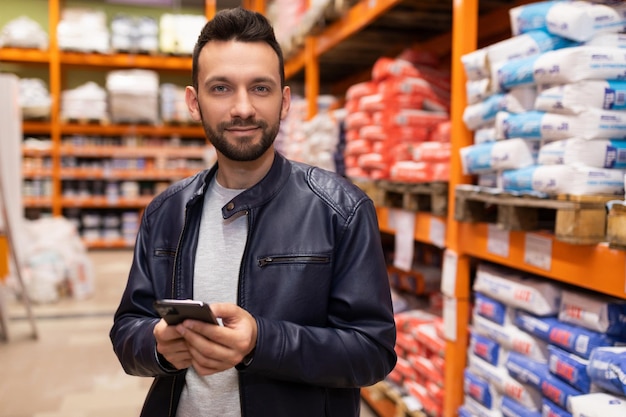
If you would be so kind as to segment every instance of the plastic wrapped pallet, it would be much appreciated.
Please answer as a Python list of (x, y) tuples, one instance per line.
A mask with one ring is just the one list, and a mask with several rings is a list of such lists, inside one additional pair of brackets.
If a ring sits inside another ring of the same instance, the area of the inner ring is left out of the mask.
[(162, 121), (168, 123), (190, 123), (194, 122), (188, 109), (185, 99), (185, 88), (169, 83), (165, 83), (160, 85), (160, 112)]
[(549, 9), (546, 16), (546, 20), (547, 30), (551, 33), (573, 40), (581, 42), (591, 39), (595, 35), (606, 32), (611, 32), (615, 33), (623, 31), (626, 27), (626, 6), (623, 2), (611, 4), (599, 4), (586, 1), (567, 1), (565, 2), (558, 2)]
[(478, 103), (467, 106), (464, 111), (463, 116), (463, 121), (468, 129), (473, 130), (483, 127), (491, 123), (495, 120), (496, 114), (500, 111), (505, 111), (513, 113), (522, 113), (534, 109), (536, 97), (536, 88), (520, 87), (512, 90), (506, 93), (498, 93), (493, 95)]
[(118, 14), (111, 20), (111, 46), (114, 50), (121, 51), (148, 53), (154, 53), (158, 51), (158, 25), (155, 19), (145, 16), (131, 16), (123, 14)]
[(117, 123), (147, 123), (156, 124), (159, 120), (159, 105), (158, 101), (159, 93), (159, 76), (155, 71), (147, 70), (118, 70), (107, 73), (106, 88), (109, 94), (109, 104), (111, 120)]
[(19, 101), (23, 119), (32, 119), (49, 118), (51, 109), (51, 98), (47, 88), (43, 80), (36, 78), (21, 78), (19, 81), (19, 86), (20, 90)]
[(589, 360), (582, 358), (577, 355), (565, 351), (555, 346), (549, 345), (549, 368), (551, 373), (583, 393), (590, 393), (591, 383), (587, 370), (589, 364)]

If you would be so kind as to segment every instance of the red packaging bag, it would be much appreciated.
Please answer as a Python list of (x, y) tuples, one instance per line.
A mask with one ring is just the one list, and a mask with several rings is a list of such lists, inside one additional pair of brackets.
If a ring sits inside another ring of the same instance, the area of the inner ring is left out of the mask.
[(348, 88), (345, 96), (346, 100), (357, 100), (364, 96), (371, 95), (376, 93), (378, 89), (377, 83), (370, 81), (365, 81), (353, 85)]
[(409, 109), (404, 109), (397, 111), (392, 110), (373, 113), (373, 117), (372, 117), (374, 124), (380, 124), (387, 127), (398, 127), (402, 126), (425, 127), (433, 129), (440, 123), (449, 120), (449, 115), (444, 112), (433, 112), (421, 110)]
[(392, 109), (400, 110), (401, 109), (422, 109), (424, 101), (424, 96), (413, 94), (399, 94), (393, 97), (386, 97), (381, 94), (376, 94), (362, 97), (359, 101), (359, 111), (374, 112)]
[(357, 111), (359, 112), (350, 113), (346, 115), (345, 121), (345, 125), (346, 129), (359, 129), (364, 126), (372, 124), (372, 117), (369, 112)]
[(427, 142), (429, 141), (415, 144), (412, 150), (412, 159), (417, 162), (449, 162), (451, 155), (451, 143), (435, 142)]
[(371, 145), (370, 141), (362, 139), (356, 139), (358, 140), (347, 141), (345, 147), (344, 154), (351, 156), (357, 156), (369, 153), (371, 152)]

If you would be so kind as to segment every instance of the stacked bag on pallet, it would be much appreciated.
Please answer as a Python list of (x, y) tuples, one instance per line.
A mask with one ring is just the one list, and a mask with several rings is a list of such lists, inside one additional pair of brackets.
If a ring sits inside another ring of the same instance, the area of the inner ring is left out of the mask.
[(397, 365), (388, 376), (387, 379), (408, 395), (418, 400), (424, 410), (429, 416), (438, 417), (443, 415), (445, 355), (445, 342), (443, 334), (443, 322), (440, 317), (423, 310), (412, 309), (395, 314), (397, 332), (396, 351), (398, 358)]
[(385, 179), (408, 182), (447, 181), (449, 177), (450, 141), (449, 104), (449, 74), (422, 63), (422, 58), (405, 52), (397, 58), (380, 57), (372, 68), (372, 80), (353, 85), (347, 90), (345, 108), (347, 112), (345, 120), (346, 138), (345, 159), (347, 176), (354, 178)]
[(85, 8), (64, 8), (61, 13), (61, 18), (57, 26), (57, 31), (58, 45), (61, 50), (88, 52), (109, 53), (110, 49), (110, 34), (107, 25), (107, 18), (104, 11)]
[(179, 14), (164, 14), (160, 17), (159, 24), (159, 50), (164, 53), (168, 54), (185, 55), (192, 55), (198, 35), (206, 23), (206, 17), (203, 15)]
[(321, 95), (317, 97), (318, 113), (312, 118), (307, 121), (308, 107), (307, 101), (301, 97), (293, 96), (290, 111), (286, 119), (281, 122), (279, 134), (276, 139), (275, 145), (278, 150), (290, 159), (303, 162), (335, 172), (343, 174), (340, 158), (338, 157), (341, 152), (341, 126), (345, 112), (341, 109), (332, 109), (336, 101), (334, 96)]
[(111, 46), (113, 50), (122, 52), (143, 53), (156, 53), (159, 48), (158, 36), (159, 34), (159, 29), (157, 21), (153, 18), (144, 16), (132, 16), (124, 14), (118, 14), (111, 20)]
[(462, 60), (468, 77), (467, 90), (470, 103), (464, 113), (464, 120), (467, 127), (475, 132), (475, 144), (460, 150), (465, 174), (497, 173), (481, 183), (514, 192), (537, 192), (550, 195), (561, 194), (623, 194), (626, 163), (626, 84), (622, 81), (626, 63), (626, 55), (620, 45), (617, 33), (626, 28), (626, 3), (601, 4), (585, 1), (545, 1), (513, 8), (510, 12), (513, 37), (464, 56)]
[[(541, 278), (493, 265), (481, 264), (478, 268), (473, 287), (475, 296), (468, 360), (464, 384), (466, 400), (458, 414), (516, 417), (558, 416), (563, 417), (606, 417), (605, 410), (617, 410), (624, 415), (626, 379), (626, 348), (622, 347), (626, 341), (626, 301), (569, 289)], [(589, 402), (596, 404), (595, 408), (582, 405)]]
[(109, 104), (109, 111), (111, 119), (114, 123), (140, 123), (157, 124), (159, 120), (159, 76), (156, 71), (148, 70), (133, 69), (131, 70), (115, 70), (108, 73), (106, 79), (106, 89), (108, 94)]

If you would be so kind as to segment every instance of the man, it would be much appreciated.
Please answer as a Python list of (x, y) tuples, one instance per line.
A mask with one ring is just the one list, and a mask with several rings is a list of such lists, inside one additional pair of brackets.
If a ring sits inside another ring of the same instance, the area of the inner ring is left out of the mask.
[[(285, 85), (282, 53), (268, 21), (261, 15), (239, 8), (219, 12), (203, 29), (193, 54), (193, 86), (187, 87), (185, 100), (194, 119), (202, 122), (208, 139), (217, 151), (217, 165), (173, 185), (151, 202), (143, 214), (129, 277), (110, 335), (114, 350), (127, 374), (156, 377), (143, 407), (142, 417), (177, 416), (358, 417), (360, 402), (360, 388), (383, 379), (395, 367), (395, 332), (388, 281), (373, 202), (354, 185), (333, 173), (287, 160), (274, 150), (273, 142), (290, 106), (290, 89)], [(208, 302), (223, 326), (188, 320), (178, 325), (168, 325), (155, 312), (152, 302), (161, 298), (194, 299)]]

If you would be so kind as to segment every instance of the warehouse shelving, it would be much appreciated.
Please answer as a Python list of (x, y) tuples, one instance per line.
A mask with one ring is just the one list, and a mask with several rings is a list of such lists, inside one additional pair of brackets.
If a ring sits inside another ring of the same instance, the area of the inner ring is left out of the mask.
[[(484, 223), (474, 224), (457, 222), (454, 217), (454, 190), (457, 185), (471, 183), (471, 178), (462, 174), (459, 149), (472, 143), (472, 136), (461, 119), (466, 105), (464, 70), (461, 65), (461, 56), (483, 46), (510, 36), (508, 10), (512, 7), (533, 1), (517, 1), (486, 14), (480, 14), (480, 0), (453, 1), (452, 12), (452, 27), (449, 33), (434, 34), (431, 38), (412, 43), (415, 49), (437, 52), (440, 57), (450, 53), (453, 95), (451, 107), (453, 157), (449, 187), (448, 218), (443, 218), (420, 212), (416, 213), (414, 237), (418, 242), (433, 243), (429, 230), (433, 221), (443, 221), (446, 232), (445, 245), (453, 260), (448, 269), (451, 274), (446, 302), (446, 325), (454, 329), (446, 348), (446, 363), (444, 416), (455, 417), (457, 408), (463, 401), (463, 371), (465, 367), (471, 304), (471, 262), (477, 259), (493, 262), (567, 284), (620, 298), (626, 298), (626, 256), (623, 251), (611, 249), (606, 244), (590, 245), (574, 245), (557, 241), (551, 234), (530, 232), (506, 232), (507, 254), (494, 253), (490, 246), (490, 226)], [(315, 98), (323, 86), (321, 57), (343, 43), (347, 43), (350, 37), (387, 13), (393, 7), (403, 2), (394, 0), (358, 1), (343, 18), (329, 26), (325, 31), (304, 41), (302, 49), (288, 59), (286, 66), (287, 76), (292, 77), (303, 72), (311, 115), (315, 114)], [(364, 393), (367, 400), (382, 417), (405, 415), (387, 399)], [(527, 242), (532, 238), (541, 240), (551, 251), (542, 254), (545, 266), (529, 260)], [(347, 79), (334, 82), (335, 91), (344, 91), (351, 84), (368, 79), (369, 72), (357, 72)], [(381, 232), (396, 233), (389, 221), (391, 208), (377, 207)], [(393, 45), (389, 45), (388, 54), (393, 55)]]

